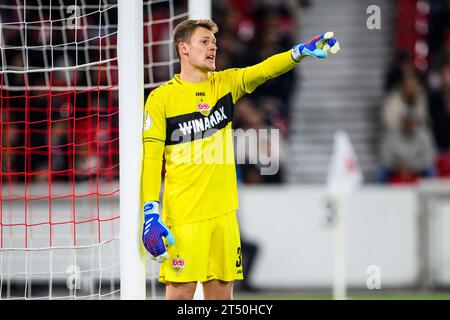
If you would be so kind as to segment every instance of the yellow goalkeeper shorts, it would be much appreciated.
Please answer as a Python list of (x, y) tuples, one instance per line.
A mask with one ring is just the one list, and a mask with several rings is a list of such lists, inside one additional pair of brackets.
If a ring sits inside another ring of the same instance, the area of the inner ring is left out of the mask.
[(159, 281), (164, 283), (167, 282), (192, 282), (196, 281), (205, 282), (215, 279), (225, 281), (243, 280), (243, 275), (241, 247), (239, 229), (236, 215), (236, 211), (213, 218), (193, 223), (175, 226), (170, 228), (174, 235), (175, 239), (175, 244), (168, 247), (168, 251), (170, 258), (162, 263), (160, 269)]

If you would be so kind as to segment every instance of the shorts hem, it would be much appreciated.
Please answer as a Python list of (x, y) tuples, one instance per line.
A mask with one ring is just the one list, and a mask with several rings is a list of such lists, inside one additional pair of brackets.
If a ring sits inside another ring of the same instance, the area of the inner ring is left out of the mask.
[(211, 275), (213, 276), (203, 277), (199, 277), (185, 278), (183, 279), (177, 278), (159, 277), (159, 282), (162, 283), (173, 282), (178, 283), (199, 282), (203, 283), (206, 282), (213, 280), (218, 280), (226, 282), (230, 282), (238, 280), (243, 280), (243, 276), (242, 275), (234, 276), (228, 276), (230, 277), (225, 276), (221, 276)]

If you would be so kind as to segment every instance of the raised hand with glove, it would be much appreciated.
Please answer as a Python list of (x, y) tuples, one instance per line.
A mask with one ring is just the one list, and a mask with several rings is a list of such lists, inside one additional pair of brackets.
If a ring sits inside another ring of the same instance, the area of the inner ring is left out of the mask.
[(329, 52), (335, 54), (340, 50), (340, 46), (338, 41), (334, 37), (334, 33), (330, 31), (328, 32), (317, 35), (310, 40), (305, 43), (302, 43), (297, 45), (291, 49), (291, 55), (294, 60), (298, 62), (302, 60), (304, 57), (309, 56), (322, 59), (327, 57)]

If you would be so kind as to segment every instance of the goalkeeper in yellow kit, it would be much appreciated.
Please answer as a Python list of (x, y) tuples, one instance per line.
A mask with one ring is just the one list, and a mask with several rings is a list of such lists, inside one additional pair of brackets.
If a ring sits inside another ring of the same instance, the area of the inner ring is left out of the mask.
[[(292, 69), (306, 56), (325, 58), (329, 52), (336, 54), (340, 47), (332, 32), (322, 33), (304, 44), (300, 44), (288, 51), (275, 55), (256, 65), (250, 67), (215, 71), (217, 25), (212, 20), (185, 20), (174, 29), (174, 41), (181, 65), (181, 72), (160, 87), (152, 91), (146, 102), (144, 113), (143, 141), (144, 145), (142, 188), (143, 209), (145, 217), (142, 240), (151, 257), (161, 263), (160, 281), (166, 284), (166, 299), (192, 299), (198, 282), (202, 282), (205, 299), (232, 299), (233, 281), (243, 279), (239, 231), (236, 215), (238, 206), (237, 185), (232, 138), (232, 121), (235, 102), (242, 96), (255, 90), (259, 85)], [(163, 156), (166, 162), (162, 212), (160, 217), (159, 198), (161, 187), (161, 172)]]

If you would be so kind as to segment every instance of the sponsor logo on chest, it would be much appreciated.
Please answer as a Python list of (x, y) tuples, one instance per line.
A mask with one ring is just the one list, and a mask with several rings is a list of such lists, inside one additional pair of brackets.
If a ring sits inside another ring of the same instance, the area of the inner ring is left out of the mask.
[(178, 123), (179, 129), (183, 135), (191, 134), (192, 130), (195, 134), (196, 133), (208, 130), (216, 127), (222, 122), (227, 120), (228, 118), (225, 112), (225, 108), (226, 107), (222, 106), (216, 110), (209, 115), (202, 118), (192, 120), (180, 123)]

